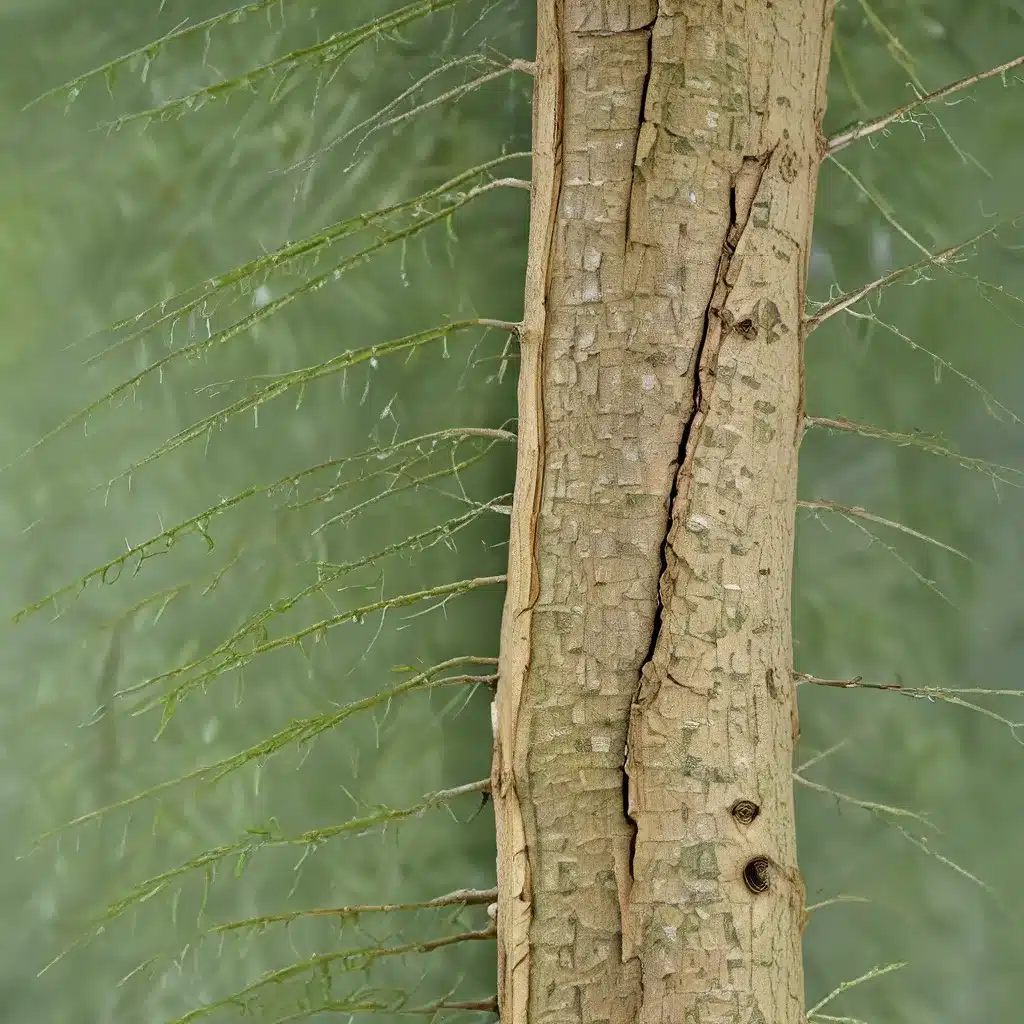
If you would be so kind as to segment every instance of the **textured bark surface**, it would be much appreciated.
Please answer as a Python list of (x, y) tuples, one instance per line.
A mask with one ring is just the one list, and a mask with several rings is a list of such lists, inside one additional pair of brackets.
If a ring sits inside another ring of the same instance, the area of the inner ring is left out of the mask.
[(796, 719), (789, 626), (797, 454), (802, 416), (801, 322), (831, 25), (831, 0), (539, 0), (534, 185), (519, 391), (520, 437), (502, 640), (492, 780), (498, 828), (499, 999), (505, 1024), (620, 1022), (798, 1024), (804, 1011), (800, 942), (804, 893), (796, 863), (790, 771)]

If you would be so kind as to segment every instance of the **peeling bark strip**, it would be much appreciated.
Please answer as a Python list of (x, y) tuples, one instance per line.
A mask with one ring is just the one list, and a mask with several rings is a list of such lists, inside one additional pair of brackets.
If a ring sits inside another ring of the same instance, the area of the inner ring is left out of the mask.
[(802, 414), (802, 314), (831, 29), (829, 0), (539, 0), (533, 195), (519, 390), (519, 446), (497, 697), (492, 785), (497, 816), (499, 1001), (504, 1024), (732, 1022), (739, 1024), (798, 1024), (804, 1011), (800, 944), (804, 892), (796, 865), (790, 773), (795, 720), (789, 611), (797, 456)]

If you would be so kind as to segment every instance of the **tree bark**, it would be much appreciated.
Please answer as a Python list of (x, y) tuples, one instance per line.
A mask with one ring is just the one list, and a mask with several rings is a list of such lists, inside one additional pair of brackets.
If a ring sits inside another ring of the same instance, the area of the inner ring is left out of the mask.
[(538, 0), (532, 211), (519, 382), (519, 445), (497, 697), (492, 785), (497, 819), (499, 1003), (504, 1024), (623, 1022), (793, 1024), (803, 1020), (802, 931), (804, 894), (796, 862), (791, 775), (796, 718), (791, 649), (790, 600), (798, 449), (802, 427), (802, 321), (831, 32), (831, 0)]

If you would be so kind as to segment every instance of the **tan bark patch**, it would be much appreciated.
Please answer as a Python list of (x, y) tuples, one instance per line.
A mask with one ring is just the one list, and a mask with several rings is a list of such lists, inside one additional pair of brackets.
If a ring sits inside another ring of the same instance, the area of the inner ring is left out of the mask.
[(830, 32), (829, 0), (540, 0), (535, 115), (535, 169), (519, 392), (520, 438), (495, 725), (494, 791), (498, 828), (499, 999), (505, 1022), (759, 1021), (797, 1024), (803, 1005), (800, 935), (804, 897), (795, 858), (790, 765), (794, 726), (789, 610), (797, 451), (802, 413), (801, 320)]

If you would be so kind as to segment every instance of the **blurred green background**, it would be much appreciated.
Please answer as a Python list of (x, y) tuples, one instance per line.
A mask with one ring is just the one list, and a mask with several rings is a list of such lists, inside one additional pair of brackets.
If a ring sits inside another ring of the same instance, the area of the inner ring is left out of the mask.
[[(165, 1021), (241, 990), (269, 971), (308, 961), (310, 968), (210, 1018), (334, 1019), (327, 1011), (480, 999), (493, 993), (493, 944), (467, 940), (414, 956), (365, 953), (486, 928), (484, 907), (285, 922), (216, 934), (214, 925), (308, 908), (419, 900), (494, 882), (492, 815), (473, 794), (391, 824), (327, 838), (318, 831), (487, 776), (491, 746), (487, 686), (451, 685), (383, 701), (303, 746), (252, 759), (215, 783), (208, 773), (32, 844), (82, 814), (246, 751), (299, 720), (332, 713), (448, 658), (496, 656), (501, 586), (375, 611), (212, 677), (181, 700), (157, 742), (160, 711), (132, 712), (207, 665), (110, 703), (111, 694), (202, 658), (263, 610), (269, 637), (292, 636), (322, 620), (405, 593), (503, 572), (507, 517), (480, 505), (512, 490), (512, 445), (446, 437), (295, 479), (306, 468), (440, 430), (513, 426), (515, 361), (500, 330), (469, 329), (396, 355), (364, 360), (225, 418), (218, 413), (294, 370), (456, 320), (520, 316), (528, 193), (510, 186), (475, 197), (447, 221), (415, 229), (430, 202), (214, 300), (142, 337), (105, 329), (207, 279), (357, 214), (408, 200), (487, 160), (529, 149), (529, 81), (514, 72), (467, 90), (463, 86), (533, 52), (532, 3), (464, 0), (340, 54), (332, 52), (163, 123), (98, 126), (226, 79), (397, 10), (388, 2), (250, 4), (251, 12), (138, 61), (22, 112), (39, 93), (218, 11), (205, 2), (0, 0), (0, 606), (0, 815), (0, 1020), (11, 1023)], [(802, 687), (800, 763), (824, 752), (797, 789), (800, 855), (810, 903), (858, 897), (816, 912), (805, 934), (809, 1002), (880, 965), (907, 960), (908, 967), (844, 993), (821, 1012), (879, 1022), (1016, 1020), (1023, 946), (1016, 864), (1024, 844), (1024, 749), (1007, 723), (1024, 717), (1013, 697), (971, 700), (989, 713), (894, 693)], [(861, 507), (961, 549), (970, 561), (871, 521), (803, 510), (798, 520), (795, 612), (798, 670), (912, 686), (1017, 689), (1024, 651), (1020, 475), (973, 471), (909, 445), (810, 429), (802, 455), (801, 497)], [(948, 268), (909, 278), (808, 339), (808, 411), (933, 440), (994, 463), (1023, 469), (1024, 237), (1009, 223)], [(810, 297), (820, 302), (1017, 214), (1024, 164), (1020, 69), (845, 150), (821, 172)], [(941, 85), (1015, 57), (1024, 49), (1024, 4), (1017, 0), (847, 0), (839, 5), (827, 129), (871, 118)], [(182, 534), (11, 626), (14, 612), (233, 495), (275, 483)], [(154, 361), (224, 329), (326, 272), (328, 283), (240, 333), (100, 401)], [(341, 574), (334, 568), (424, 533), (424, 540)], [(209, 428), (140, 466), (160, 445), (210, 416)], [(95, 925), (112, 904), (101, 934), (39, 971)], [(499, 164), (490, 176), (529, 178), (527, 160)], [(399, 228), (412, 233), (362, 259), (359, 252)], [(855, 800), (906, 809), (929, 819), (864, 809)], [(96, 401), (95, 411), (49, 438), (53, 428)], [(326, 967), (313, 957), (363, 949)], [(482, 664), (449, 672), (487, 675)]]

